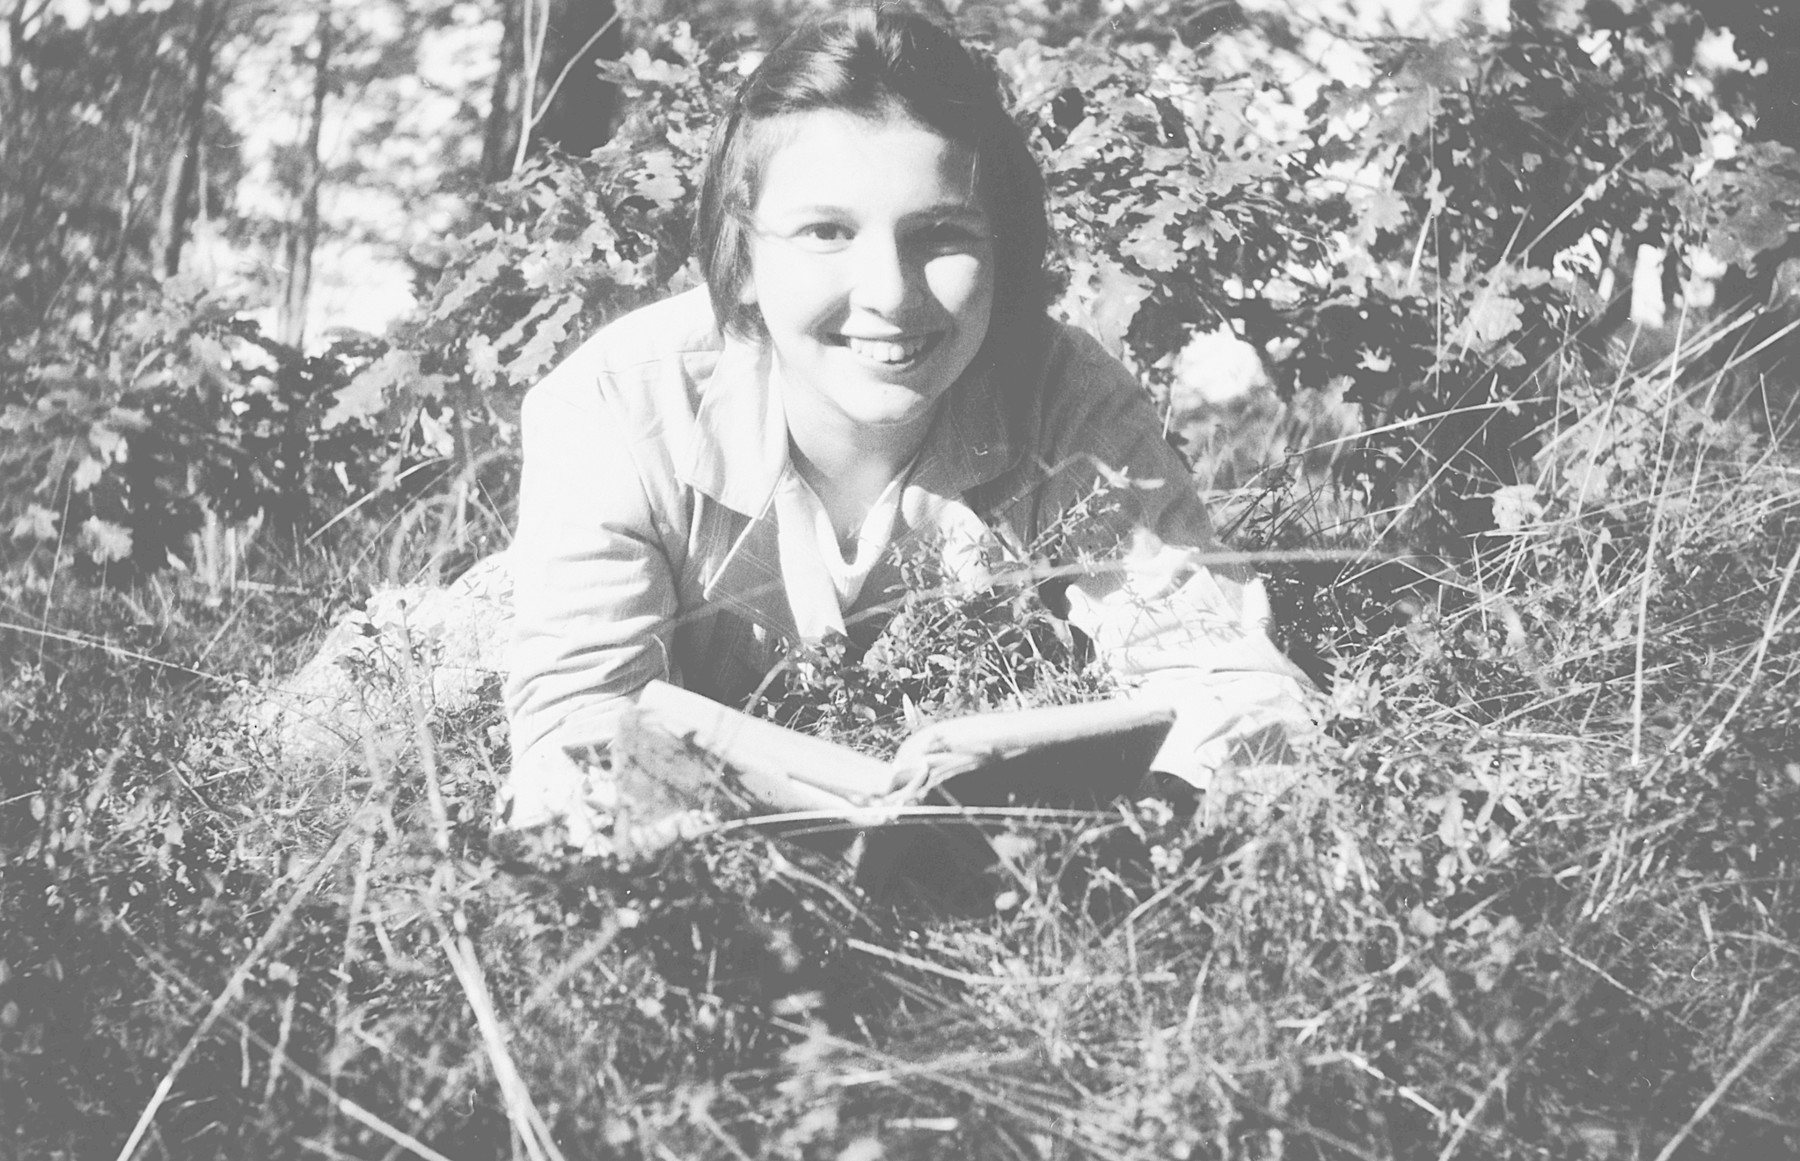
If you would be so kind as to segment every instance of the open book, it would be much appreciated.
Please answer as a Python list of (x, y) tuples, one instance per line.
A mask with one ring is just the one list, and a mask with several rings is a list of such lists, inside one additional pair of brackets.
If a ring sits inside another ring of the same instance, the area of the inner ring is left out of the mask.
[(1174, 718), (1171, 710), (1120, 699), (1068, 706), (985, 713), (930, 723), (910, 736), (890, 762), (747, 715), (661, 681), (651, 683), (622, 721), (607, 760), (622, 797), (639, 818), (688, 810), (716, 810), (733, 800), (748, 812), (832, 815), (863, 824), (880, 822), (882, 812), (923, 802), (977, 806), (1023, 805), (1069, 809), (1092, 808), (1139, 789)]

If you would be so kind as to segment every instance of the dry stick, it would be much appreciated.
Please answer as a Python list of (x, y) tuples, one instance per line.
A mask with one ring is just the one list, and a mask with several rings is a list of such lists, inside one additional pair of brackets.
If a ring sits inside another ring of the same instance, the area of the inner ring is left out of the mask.
[(598, 933), (535, 988), (521, 1009), (521, 1015), (529, 1013), (550, 1000), (560, 988), (581, 972), (614, 943), (621, 929), (614, 916), (608, 916)]
[(1309, 1059), (1305, 1062), (1310, 1066), (1333, 1063), (1346, 1063), (1394, 1090), (1396, 1094), (1444, 1123), (1448, 1122), (1448, 1113), (1424, 1097), (1418, 1090), (1391, 1077), (1360, 1054), (1344, 1049)]
[[(355, 1101), (338, 1093), (333, 1086), (320, 1079), (240, 1018), (228, 1013), (222, 1018), (237, 1029), (242, 1037), (270, 1055), (271, 1072), (282, 1066), (302, 1082), (303, 1086), (321, 1093), (348, 1116), (398, 1146), (409, 1150), (424, 1161), (450, 1161), (444, 1155), (383, 1119)], [(208, 993), (161, 951), (116, 917), (111, 920), (143, 954), (161, 967), (168, 979), (197, 997), (204, 998)]]
[(161, 667), (219, 684), (228, 685), (234, 684), (231, 679), (197, 670), (190, 667), (124, 648), (90, 636), (17, 623), (10, 621), (0, 621), (0, 629), (38, 636), (41, 644), (45, 640), (54, 640), (101, 650), (117, 657)]
[(1573, 1011), (1575, 999), (1566, 1000), (1554, 1017), (1544, 1022), (1511, 1060), (1494, 1075), (1480, 1093), (1453, 1133), (1449, 1141), (1438, 1156), (1437, 1161), (1451, 1160), (1495, 1093), (1504, 1086), (1515, 1067), (1526, 1060), (1542, 1038)]
[(352, 515), (362, 507), (388, 492), (393, 490), (415, 473), (443, 463), (442, 459), (430, 459), (414, 465), (398, 474), (390, 483), (376, 486), (333, 516), (303, 541), (303, 545), (310, 545), (338, 523)]
[(1702, 756), (1709, 753), (1721, 742), (1725, 730), (1754, 690), (1762, 672), (1772, 640), (1790, 618), (1781, 618), (1780, 613), (1800, 564), (1800, 546), (1785, 565), (1779, 586), (1765, 622), (1763, 634), (1756, 648), (1749, 676), (1739, 687), (1738, 693), (1731, 706), (1718, 722), (1701, 751)]
[[(887, 1077), (915, 1076), (926, 1082), (964, 1095), (984, 1106), (1006, 1112), (1055, 1139), (1070, 1143), (1098, 1157), (1127, 1161), (1129, 1143), (1083, 1138), (1060, 1121), (1041, 1111), (1007, 1099), (1005, 1091), (998, 1093), (954, 1074), (928, 1071), (933, 1067), (944, 1065), (945, 1060), (900, 1062), (880, 1050), (789, 1019), (774, 1017), (768, 1023), (791, 1033), (808, 1036), (842, 1050), (891, 1065), (881, 1076), (857, 1078), (871, 1083)], [(967, 1059), (989, 1065), (995, 1060), (992, 1052), (957, 1054), (951, 1061)], [(847, 1087), (842, 1076), (832, 1080), (836, 1087)], [(1109, 1131), (1095, 1128), (1088, 1131), (1096, 1135)], [(1118, 1134), (1108, 1133), (1116, 1139)]]
[(701, 1101), (696, 1100), (689, 1105), (688, 1112), (718, 1141), (725, 1147), (728, 1153), (739, 1161), (753, 1161), (727, 1132)]
[[(598, 934), (559, 967), (555, 973), (539, 985), (518, 1012), (519, 1017), (529, 1015), (551, 999), (560, 988), (599, 957), (616, 939), (620, 929), (610, 916)], [(421, 1111), (416, 1111), (415, 1125), (421, 1126), (427, 1123), (459, 1093), (461, 1084), (476, 1062), (472, 1052), (449, 1070), (438, 1092)], [(385, 1161), (392, 1161), (397, 1153), (390, 1149)]]
[(439, 921), (440, 944), (470, 1004), (502, 1094), (508, 1119), (533, 1161), (566, 1161), (538, 1111), (505, 1043), (505, 1034), (495, 1010), (472, 943), (465, 934), (454, 938)]
[(408, 699), (412, 710), (415, 744), (418, 748), (428, 801), (432, 816), (434, 848), (441, 854), (447, 854), (450, 846), (448, 812), (443, 794), (435, 747), (422, 688), (423, 679), (414, 660), (411, 630), (402, 623), (400, 654), (403, 680), (406, 684)]
[(1173, 972), (1153, 972), (1138, 976), (1128, 973), (1066, 973), (1054, 976), (1001, 976), (973, 973), (937, 964), (925, 959), (890, 949), (856, 938), (847, 938), (844, 945), (852, 950), (969, 986), (996, 987), (1059, 987), (1078, 984), (1098, 986), (1114, 986), (1129, 982), (1169, 983), (1178, 980)]
[(1281, 1113), (1249, 1096), (1238, 1081), (1217, 1060), (1207, 1057), (1202, 1060), (1238, 1105), (1263, 1117), (1286, 1130), (1297, 1132), (1363, 1161), (1380, 1161), (1377, 1157), (1342, 1137)]
[(1800, 1006), (1795, 1006), (1784, 1019), (1766, 1033), (1720, 1080), (1682, 1127), (1657, 1155), (1654, 1161), (1671, 1161), (1680, 1146), (1723, 1097), (1732, 1085), (1780, 1038), (1800, 1019)]
[[(1764, 637), (1752, 657), (1741, 659), (1729, 675), (1719, 682), (1707, 699), (1676, 733), (1665, 748), (1666, 755), (1678, 753), (1683, 743), (1727, 688), (1735, 686), (1740, 690), (1739, 697), (1723, 721), (1727, 724), (1747, 698), (1753, 687), (1750, 683), (1738, 684), (1737, 679), (1747, 666), (1759, 666), (1765, 658), (1768, 642), (1800, 616), (1800, 608), (1783, 617), (1774, 617), (1785, 594), (1785, 586), (1765, 624)], [(1793, 557), (1784, 571), (1784, 586), (1791, 581), (1797, 560)], [(1724, 727), (1720, 725), (1709, 739), (1706, 747), (1714, 746), (1720, 741)]]
[(283, 935), (301, 906), (345, 852), (361, 830), (360, 823), (368, 805), (367, 799), (339, 831), (330, 848), (314, 862), (300, 886), (290, 897), (245, 959), (239, 965), (163, 1076), (118, 1155), (117, 1161), (132, 1161), (162, 1104), (167, 1100), (175, 1080), (204, 1039), (238, 996), (253, 969)]
[(623, 10), (616, 8), (614, 14), (596, 30), (568, 60), (547, 90), (536, 112), (530, 115), (524, 131), (527, 138), (547, 114), (550, 106), (574, 66), (586, 57), (588, 50), (620, 20)]
[[(1631, 762), (1634, 767), (1640, 764), (1642, 756), (1643, 714), (1646, 685), (1645, 676), (1648, 607), (1651, 589), (1657, 566), (1656, 556), (1661, 536), (1664, 505), (1661, 490), (1665, 486), (1660, 467), (1653, 482), (1654, 507), (1645, 558), (1637, 608), (1638, 631), (1635, 652), (1632, 716), (1632, 739)], [(1668, 384), (1670, 399), (1664, 410), (1662, 427), (1659, 433), (1657, 459), (1661, 461), (1674, 408), (1676, 359), (1672, 353), (1669, 362)], [(1685, 309), (1677, 324), (1675, 351), (1679, 353), (1686, 317)]]
[[(350, 1004), (349, 989), (358, 946), (358, 932), (366, 903), (375, 850), (374, 834), (372, 830), (364, 834), (358, 857), (358, 863), (346, 920), (339, 976), (334, 997), (335, 1032), (339, 1037), (350, 1023)], [(330, 1083), (335, 1090), (341, 1066), (341, 1056), (334, 1051), (330, 1066)], [(379, 771), (379, 765), (371, 763), (371, 771)], [(367, 747), (373, 751), (372, 741)]]

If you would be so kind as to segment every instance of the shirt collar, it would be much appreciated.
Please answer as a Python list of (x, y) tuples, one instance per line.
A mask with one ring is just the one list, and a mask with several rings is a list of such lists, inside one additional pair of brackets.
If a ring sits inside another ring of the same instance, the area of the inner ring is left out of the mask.
[[(771, 357), (766, 345), (727, 334), (699, 403), (685, 482), (730, 508), (753, 518), (764, 513), (789, 462), (786, 420), (778, 394), (771, 386)], [(1013, 438), (990, 369), (968, 374), (945, 398), (921, 448), (909, 485), (952, 499), (999, 476), (1013, 466), (1020, 441)]]

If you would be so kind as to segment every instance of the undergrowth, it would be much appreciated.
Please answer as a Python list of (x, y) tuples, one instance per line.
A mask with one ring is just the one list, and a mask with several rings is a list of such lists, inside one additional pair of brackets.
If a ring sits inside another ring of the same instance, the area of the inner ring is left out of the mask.
[[(1366, 524), (1332, 528), (1292, 482), (1244, 494), (1237, 546), (1320, 552), (1267, 565), (1287, 644), (1330, 686), (1336, 744), (1283, 793), (1204, 801), (1194, 813), (1153, 797), (1073, 820), (1020, 815), (999, 831), (979, 913), (938, 917), (877, 904), (859, 890), (838, 842), (792, 839), (743, 820), (643, 864), (519, 864), (488, 848), (488, 817), (505, 747), (494, 702), (427, 720), (426, 743), (310, 769), (268, 762), (224, 717), (228, 694), (294, 662), (328, 617), (318, 581), (337, 557), (265, 559), (262, 584), (222, 593), (169, 579), (119, 588), (12, 582), (0, 697), (0, 1153), (22, 1157), (407, 1157), (997, 1157), (1764, 1158), (1800, 1152), (1800, 745), (1795, 717), (1797, 493), (1782, 449), (1721, 427), (1691, 400), (1636, 380), (1612, 388), (1647, 417), (1634, 444), (1579, 418), (1547, 435), (1537, 483), (1499, 498), (1494, 530), (1462, 561), (1353, 553), (1374, 535)], [(916, 596), (872, 657), (845, 640), (763, 692), (766, 712), (879, 751), (919, 716), (1105, 692), (1034, 588)]]

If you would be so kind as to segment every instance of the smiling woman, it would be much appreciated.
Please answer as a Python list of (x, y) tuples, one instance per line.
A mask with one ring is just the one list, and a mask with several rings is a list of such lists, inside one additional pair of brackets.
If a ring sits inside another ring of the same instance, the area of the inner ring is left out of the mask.
[[(1071, 538), (1094, 567), (1066, 588), (1069, 617), (1143, 702), (1176, 711), (1156, 767), (1202, 787), (1250, 744), (1313, 731), (1310, 686), (1266, 638), (1267, 603), (1254, 575), (1197, 559), (1215, 543), (1185, 465), (1166, 443), (1145, 392), (1092, 338), (1046, 317), (1044, 183), (991, 70), (940, 27), (887, 5), (824, 18), (791, 35), (749, 76), (714, 135), (696, 232), (707, 286), (624, 317), (591, 339), (529, 394), (523, 416), (524, 468), (514, 560), (517, 629), (507, 690), (515, 757), (503, 822), (516, 828), (558, 825), (578, 849), (605, 850), (618, 789), (569, 756), (607, 747), (642, 690), (663, 679), (731, 705), (753, 692), (789, 650), (847, 630), (865, 644), (902, 587), (898, 555), (933, 548), (951, 574), (974, 583), (994, 561), (1075, 520), (1104, 482), (1125, 483)], [(776, 787), (765, 806), (818, 806), (816, 790), (786, 798)], [(878, 798), (895, 788), (871, 784), (856, 798)]]

